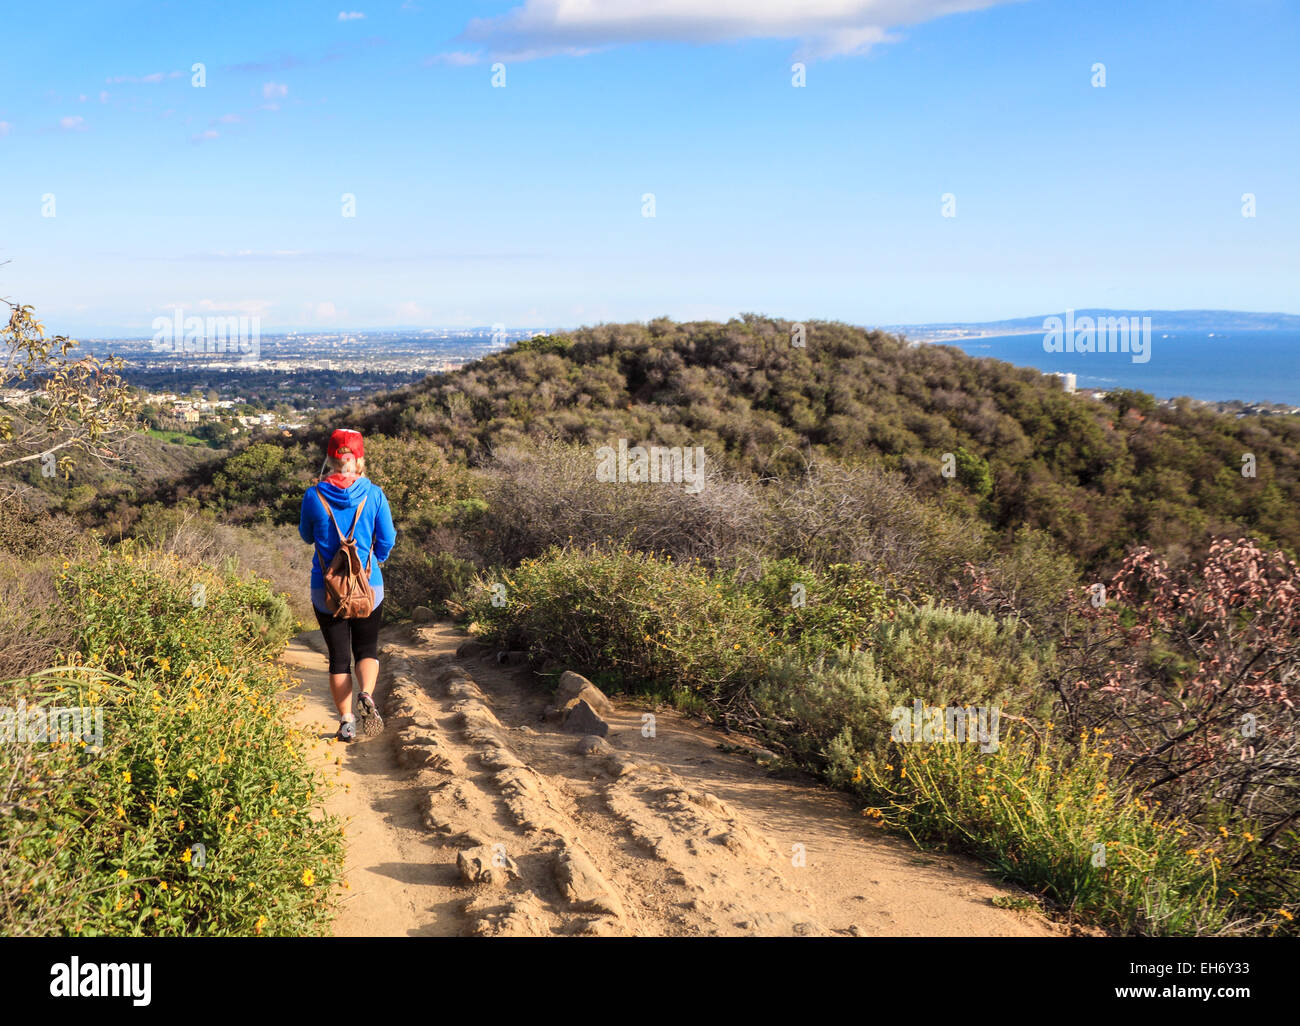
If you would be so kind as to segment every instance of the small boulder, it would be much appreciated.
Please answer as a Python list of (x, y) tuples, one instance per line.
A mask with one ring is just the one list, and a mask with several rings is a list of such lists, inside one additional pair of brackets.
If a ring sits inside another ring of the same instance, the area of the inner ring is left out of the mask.
[(465, 640), (460, 643), (456, 651), (456, 656), (460, 658), (475, 658), (479, 656), (483, 653), (483, 647), (479, 642), (472, 640)]
[(597, 688), (591, 687), (585, 689), (576, 696), (548, 707), (543, 714), (543, 718), (550, 722), (563, 723), (579, 702), (584, 702), (602, 716), (610, 715), (614, 711), (612, 703)]
[(563, 708), (580, 699), (587, 701), (590, 706), (602, 715), (608, 715), (613, 712), (613, 707), (608, 697), (587, 678), (571, 671), (566, 671), (561, 675), (553, 701), (553, 707)]
[(426, 606), (421, 605), (415, 607), (412, 613), (412, 621), (419, 624), (433, 622), (437, 618), (433, 610)]
[(608, 736), (609, 726), (585, 700), (580, 700), (568, 712), (564, 719), (563, 728), (565, 732), (603, 737)]
[(566, 670), (560, 675), (555, 694), (555, 704), (561, 705), (570, 699), (576, 697), (586, 686), (595, 687), (586, 677), (572, 671)]

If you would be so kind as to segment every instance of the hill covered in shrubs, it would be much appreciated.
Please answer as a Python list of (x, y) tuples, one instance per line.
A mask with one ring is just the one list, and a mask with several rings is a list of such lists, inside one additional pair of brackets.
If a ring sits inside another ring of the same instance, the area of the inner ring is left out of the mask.
[[(1166, 408), (1142, 393), (1114, 392), (1104, 402), (1064, 393), (1054, 377), (933, 345), (912, 346), (900, 338), (837, 323), (808, 322), (802, 346), (792, 345), (789, 322), (750, 316), (726, 323), (656, 321), (585, 328), (561, 337), (539, 337), (349, 412), (349, 421), (365, 432), (418, 443), (451, 462), (483, 467), (502, 449), (546, 438), (595, 448), (617, 439), (666, 446), (703, 446), (711, 463), (745, 479), (792, 479), (816, 462), (868, 463), (899, 474), (915, 498), (976, 517), (1006, 539), (1025, 527), (1043, 530), (1087, 568), (1114, 568), (1130, 545), (1146, 542), (1160, 549), (1202, 551), (1216, 534), (1245, 534), (1292, 551), (1300, 547), (1300, 421), (1290, 417), (1230, 417), (1184, 402)], [(207, 490), (200, 472), (176, 489), (225, 506), (259, 505), (258, 482), (235, 482), (235, 475), (282, 469), (236, 464)], [(322, 421), (313, 433), (284, 445), (303, 478), (315, 464), (328, 424)], [(1245, 455), (1254, 457), (1254, 477), (1241, 474)]]

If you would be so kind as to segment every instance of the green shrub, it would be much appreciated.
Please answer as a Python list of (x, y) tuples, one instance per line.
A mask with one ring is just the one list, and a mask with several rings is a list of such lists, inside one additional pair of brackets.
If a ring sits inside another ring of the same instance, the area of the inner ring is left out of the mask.
[(627, 550), (608, 552), (591, 549), (579, 551), (552, 550), (539, 560), (526, 560), (512, 571), (477, 578), (466, 599), (466, 611), (481, 631), (508, 647), (527, 648), (537, 662), (558, 661), (631, 690), (684, 690), (713, 696), (752, 676), (774, 640), (762, 629), (763, 611), (725, 575), (712, 575), (698, 563), (685, 563)]
[(448, 552), (425, 550), (410, 542), (404, 545), (400, 542), (384, 566), (384, 602), (388, 617), (409, 616), (416, 606), (423, 605), (445, 612), (445, 601), (464, 591), (474, 579), (477, 569), (473, 564)]
[(0, 819), (0, 931), (7, 934), (180, 935), (317, 934), (327, 932), (342, 858), (341, 826), (319, 810), (324, 784), (306, 763), (302, 735), (287, 723), (282, 695), (286, 673), (270, 661), (294, 626), (281, 599), (260, 582), (180, 564), (179, 560), (127, 549), (70, 567), (58, 584), (63, 601), (77, 614), (76, 648), (63, 665), (3, 685), (4, 703), (100, 709), (104, 731), (98, 753), (81, 741), (0, 745), (0, 776), (11, 811)]
[(220, 468), (212, 477), (213, 498), (216, 505), (226, 511), (247, 510), (252, 517), (274, 523), (296, 523), (299, 515), (301, 496), (319, 467), (316, 461), (320, 458), (301, 445), (285, 446), (258, 441), (237, 451), (225, 459)]
[(572, 340), (565, 336), (547, 335), (541, 335), (521, 340), (515, 344), (515, 349), (522, 352), (555, 353), (563, 354), (573, 346)]
[(463, 465), (450, 462), (442, 448), (431, 439), (416, 437), (396, 439), (381, 434), (366, 438), (367, 475), (383, 489), (389, 501), (401, 537), (423, 539), (430, 530), (447, 525), (484, 507), (481, 501), (476, 499), (470, 474)]
[(793, 760), (819, 772), (837, 786), (849, 781), (866, 753), (883, 754), (889, 742), (892, 710), (901, 706), (910, 710), (917, 699), (927, 706), (995, 706), (1014, 715), (1045, 708), (1039, 665), (1018, 630), (989, 616), (927, 605), (919, 608), (900, 607), (858, 639), (857, 645), (819, 651), (804, 644), (787, 648), (771, 662), (750, 696), (759, 715), (756, 725), (768, 742), (787, 751)]
[(870, 641), (879, 663), (890, 679), (897, 682), (898, 704), (909, 705), (917, 697), (932, 705), (997, 704), (1018, 715), (1046, 713), (1050, 696), (1043, 683), (1042, 658), (1050, 658), (1050, 649), (1040, 655), (1014, 622), (1002, 621), (989, 615), (927, 604), (918, 608), (901, 608), (896, 617), (879, 625)]
[(843, 646), (856, 648), (863, 644), (869, 634), (884, 618), (893, 616), (897, 602), (886, 598), (885, 591), (866, 566), (859, 564), (832, 564), (820, 573), (791, 558), (764, 562), (760, 578), (744, 589), (761, 605), (771, 611), (770, 628), (782, 640), (798, 643), (806, 648), (834, 649)]
[(86, 662), (122, 674), (166, 660), (176, 664), (207, 658), (224, 664), (262, 660), (281, 650), (294, 629), (294, 620), (284, 599), (258, 580), (239, 577), (231, 567), (221, 573), (202, 566), (187, 566), (173, 553), (158, 557), (134, 543), (125, 543), (120, 550), (93, 562), (78, 563), (67, 570), (60, 591), (82, 616), (76, 645)]
[(984, 458), (959, 446), (955, 453), (955, 467), (957, 480), (980, 498), (986, 498), (993, 491), (993, 482), (988, 463)]

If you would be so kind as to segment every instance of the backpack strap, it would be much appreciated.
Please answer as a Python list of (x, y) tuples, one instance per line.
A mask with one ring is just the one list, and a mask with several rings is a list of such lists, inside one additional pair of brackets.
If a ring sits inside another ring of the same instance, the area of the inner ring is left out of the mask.
[[(330, 506), (323, 496), (318, 486), (312, 490), (317, 494), (318, 499), (325, 510), (338, 535), (339, 539), (341, 543), (349, 540), (343, 534), (338, 525)], [(355, 523), (352, 528), (355, 530)]]
[[(369, 582), (371, 571), (371, 565), (373, 556), (374, 538), (375, 528), (372, 528), (372, 539), (370, 549), (368, 553), (366, 565), (366, 578)], [(358, 510), (353, 522), (350, 536), (354, 534), (368, 495), (362, 498), (362, 500), (358, 507)]]
[[(356, 513), (349, 535), (350, 540), (354, 535), (367, 499), (368, 495), (363, 497)], [(374, 542), (374, 531), (372, 528), (372, 540), (366, 563), (366, 576), (368, 581), (370, 576)]]
[[(313, 490), (324, 508), (331, 523), (332, 523), (341, 542), (345, 539), (339, 528), (335, 519), (331, 508), (320, 491), (318, 485)], [(315, 545), (316, 557), (323, 576), (326, 572), (326, 568), (318, 546)]]
[(352, 541), (368, 496), (363, 497), (354, 516), (353, 522), (346, 540)]
[[(362, 497), (348, 535), (344, 536), (335, 519), (332, 509), (320, 491), (317, 485), (313, 490), (324, 508), (339, 538), (341, 544), (353, 541), (356, 529), (368, 497), (368, 495)], [(366, 564), (367, 579), (369, 579), (373, 554), (373, 537)], [(318, 548), (317, 550), (317, 558), (321, 565), (322, 573), (326, 570)]]

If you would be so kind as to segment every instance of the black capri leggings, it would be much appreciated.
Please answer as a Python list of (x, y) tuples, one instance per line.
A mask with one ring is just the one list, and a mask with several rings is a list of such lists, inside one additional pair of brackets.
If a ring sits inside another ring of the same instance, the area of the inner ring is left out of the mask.
[(352, 659), (359, 661), (366, 658), (378, 659), (378, 640), (383, 604), (382, 600), (367, 618), (361, 619), (346, 619), (336, 617), (313, 606), (314, 611), (328, 649), (329, 669), (330, 674), (345, 674), (350, 672)]

